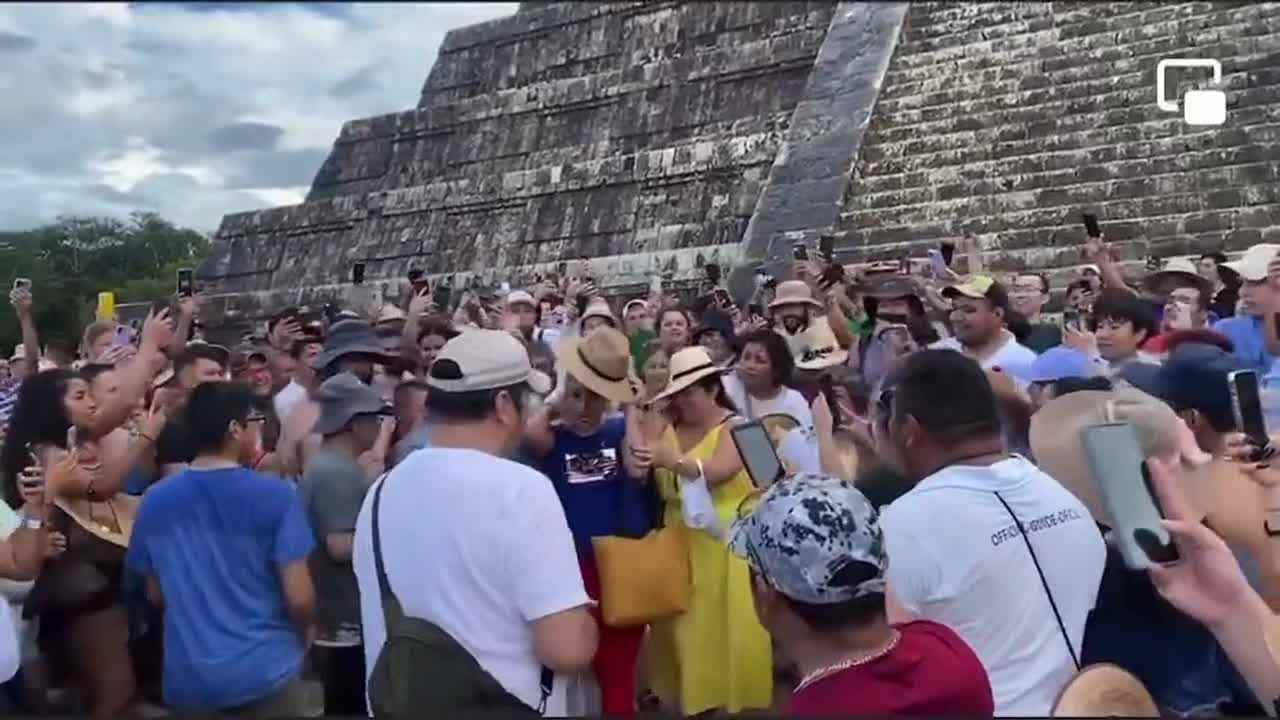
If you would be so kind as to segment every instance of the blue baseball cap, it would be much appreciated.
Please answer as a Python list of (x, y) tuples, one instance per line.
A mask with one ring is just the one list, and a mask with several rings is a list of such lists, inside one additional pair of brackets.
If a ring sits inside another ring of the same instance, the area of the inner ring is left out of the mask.
[(1166, 402), (1175, 409), (1194, 409), (1214, 417), (1226, 418), (1232, 416), (1231, 393), (1227, 375), (1233, 371), (1244, 369), (1235, 356), (1213, 345), (1201, 343), (1185, 343), (1177, 346), (1168, 356), (1164, 364), (1160, 366), (1142, 363), (1130, 363), (1120, 370), (1119, 377), (1136, 388)]
[(1027, 383), (1039, 383), (1054, 382), (1069, 378), (1090, 378), (1098, 374), (1099, 367), (1086, 353), (1069, 347), (1057, 346), (1050, 349), (1040, 355), (1029, 365), (1018, 367), (1011, 366), (1004, 369), (1015, 377)]

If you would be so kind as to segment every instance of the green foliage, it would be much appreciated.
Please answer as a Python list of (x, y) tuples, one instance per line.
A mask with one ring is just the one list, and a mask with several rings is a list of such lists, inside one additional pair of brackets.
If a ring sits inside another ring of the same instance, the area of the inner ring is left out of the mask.
[(82, 328), (92, 320), (98, 292), (114, 291), (117, 304), (154, 300), (173, 296), (177, 268), (198, 266), (209, 250), (210, 240), (197, 231), (178, 227), (153, 213), (134, 212), (126, 222), (114, 218), (68, 217), (48, 225), (21, 232), (0, 232), (0, 281), (5, 289), (0, 309), (0, 349), (7, 354), (21, 338), (15, 313), (7, 305), (7, 289), (12, 288), (15, 277), (32, 279), (38, 331), (43, 343), (75, 350)]

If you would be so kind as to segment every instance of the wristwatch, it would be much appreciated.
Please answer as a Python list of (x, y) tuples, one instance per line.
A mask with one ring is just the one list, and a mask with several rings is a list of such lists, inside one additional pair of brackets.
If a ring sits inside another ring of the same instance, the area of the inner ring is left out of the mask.
[(41, 529), (43, 527), (44, 521), (37, 517), (30, 517), (25, 515), (21, 517), (21, 527), (28, 529), (35, 530)]

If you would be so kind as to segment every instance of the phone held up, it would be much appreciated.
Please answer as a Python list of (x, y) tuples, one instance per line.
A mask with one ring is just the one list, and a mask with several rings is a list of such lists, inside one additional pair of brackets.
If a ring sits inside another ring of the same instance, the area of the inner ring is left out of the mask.
[(1176, 545), (1162, 523), (1163, 515), (1151, 484), (1149, 472), (1134, 427), (1128, 423), (1105, 423), (1084, 428), (1082, 442), (1093, 478), (1112, 521), (1112, 539), (1128, 568), (1135, 570), (1145, 570), (1155, 563), (1173, 562), (1179, 559)]
[(1081, 217), (1088, 237), (1101, 237), (1101, 229), (1096, 215), (1089, 213), (1083, 213)]
[(365, 272), (366, 266), (364, 262), (355, 262), (352, 266), (352, 283), (355, 285), (362, 285), (365, 280)]
[(835, 263), (834, 246), (834, 236), (829, 234), (822, 234), (819, 239), (819, 254), (822, 262), (829, 265)]
[(762, 489), (767, 488), (785, 476), (785, 470), (777, 456), (772, 440), (766, 428), (758, 420), (736, 425), (729, 431), (745, 467), (755, 486)]
[(1250, 461), (1260, 461), (1275, 453), (1271, 446), (1262, 407), (1258, 375), (1255, 370), (1240, 370), (1231, 372), (1227, 376), (1231, 394), (1233, 410), (1238, 428), (1248, 439), (1255, 449), (1250, 457)]
[(793, 245), (793, 256), (796, 261), (809, 261), (809, 256), (807, 246), (802, 242), (798, 242)]
[(194, 278), (193, 269), (189, 268), (179, 268), (176, 274), (176, 295), (180, 298), (191, 297), (194, 293)]
[(32, 282), (30, 279), (18, 277), (14, 279), (13, 290), (29, 290), (32, 286)]

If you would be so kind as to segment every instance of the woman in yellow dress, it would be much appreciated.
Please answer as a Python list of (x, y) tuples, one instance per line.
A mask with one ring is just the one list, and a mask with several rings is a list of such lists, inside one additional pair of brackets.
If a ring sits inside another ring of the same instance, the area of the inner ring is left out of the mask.
[(713, 710), (732, 712), (769, 708), (772, 697), (771, 639), (755, 617), (747, 565), (730, 552), (720, 534), (730, 526), (743, 499), (754, 491), (729, 432), (736, 415), (720, 381), (721, 371), (702, 347), (689, 347), (672, 355), (668, 385), (655, 400), (661, 406), (665, 400), (665, 418), (652, 412), (638, 424), (641, 438), (629, 438), (627, 445), (650, 460), (663, 505), (664, 520), (668, 527), (684, 523), (680, 494), (682, 485), (704, 474), (713, 501), (718, 528), (688, 530), (692, 585), (688, 611), (651, 624), (647, 653), (650, 684), (664, 703), (689, 716)]

